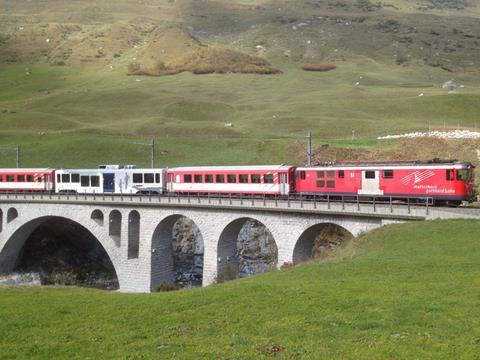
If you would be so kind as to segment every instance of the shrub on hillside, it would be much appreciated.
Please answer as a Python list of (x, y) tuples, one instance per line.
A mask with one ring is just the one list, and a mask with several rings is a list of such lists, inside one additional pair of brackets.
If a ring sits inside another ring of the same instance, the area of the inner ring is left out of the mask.
[(329, 71), (336, 69), (336, 65), (332, 64), (306, 64), (302, 66), (302, 69), (306, 71), (318, 71), (322, 72)]
[(167, 283), (165, 282), (163, 282), (155, 286), (155, 291), (158, 292), (175, 291), (180, 289), (179, 285)]

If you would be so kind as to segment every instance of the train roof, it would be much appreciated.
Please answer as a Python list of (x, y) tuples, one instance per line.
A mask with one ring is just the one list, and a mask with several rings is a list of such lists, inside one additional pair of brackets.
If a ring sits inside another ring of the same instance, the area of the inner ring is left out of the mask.
[(243, 166), (200, 166), (180, 167), (170, 168), (169, 171), (252, 171), (268, 171), (281, 170), (288, 171), (293, 166), (287, 165), (259, 165), (247, 166), (241, 165)]
[(55, 168), (0, 168), (0, 172), (43, 172), (50, 172), (55, 170)]
[(426, 167), (439, 169), (442, 168), (460, 168), (475, 167), (469, 162), (460, 162), (456, 160), (446, 160), (432, 159), (434, 160), (420, 161), (380, 161), (358, 162), (328, 163), (318, 164), (310, 166), (298, 167), (299, 170), (304, 170), (322, 168), (322, 169), (335, 168), (344, 168), (353, 169), (370, 168), (381, 169), (398, 168), (409, 169)]

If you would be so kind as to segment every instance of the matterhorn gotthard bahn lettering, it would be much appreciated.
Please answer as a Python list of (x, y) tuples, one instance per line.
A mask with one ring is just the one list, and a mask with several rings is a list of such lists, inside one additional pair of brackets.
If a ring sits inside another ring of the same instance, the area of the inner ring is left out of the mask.
[(475, 280), (478, 276), (480, 213), (478, 186), (480, 151), (480, 2), (475, 0), (206, 0), (26, 1), (0, 1), (0, 320), (0, 359), (52, 358), (245, 359), (472, 358), (477, 357), (479, 334), (475, 332), (476, 306)]

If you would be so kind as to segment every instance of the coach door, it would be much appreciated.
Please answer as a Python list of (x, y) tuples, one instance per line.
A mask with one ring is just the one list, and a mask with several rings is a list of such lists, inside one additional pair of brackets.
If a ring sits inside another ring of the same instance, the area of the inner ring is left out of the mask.
[(280, 193), (283, 195), (285, 195), (289, 193), (289, 192), (288, 173), (284, 172), (283, 172), (279, 174), (280, 184)]
[(357, 190), (359, 195), (383, 195), (383, 190), (380, 190), (380, 171), (376, 170), (362, 170), (362, 184), (361, 189)]
[(115, 188), (114, 175), (113, 173), (104, 173), (103, 176), (103, 191), (106, 192), (114, 192)]

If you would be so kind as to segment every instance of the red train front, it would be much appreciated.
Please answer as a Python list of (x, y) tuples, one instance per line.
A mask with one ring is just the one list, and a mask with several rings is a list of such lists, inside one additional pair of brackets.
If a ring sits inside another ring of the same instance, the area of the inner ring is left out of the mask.
[(458, 204), (463, 201), (471, 200), (474, 196), (473, 167), (472, 163), (434, 160), (430, 161), (375, 163), (353, 163), (308, 167), (300, 167), (296, 169), (296, 192), (302, 194), (327, 195), (378, 197), (391, 197), (395, 199), (415, 199), (430, 198), (439, 204), (443, 203)]

